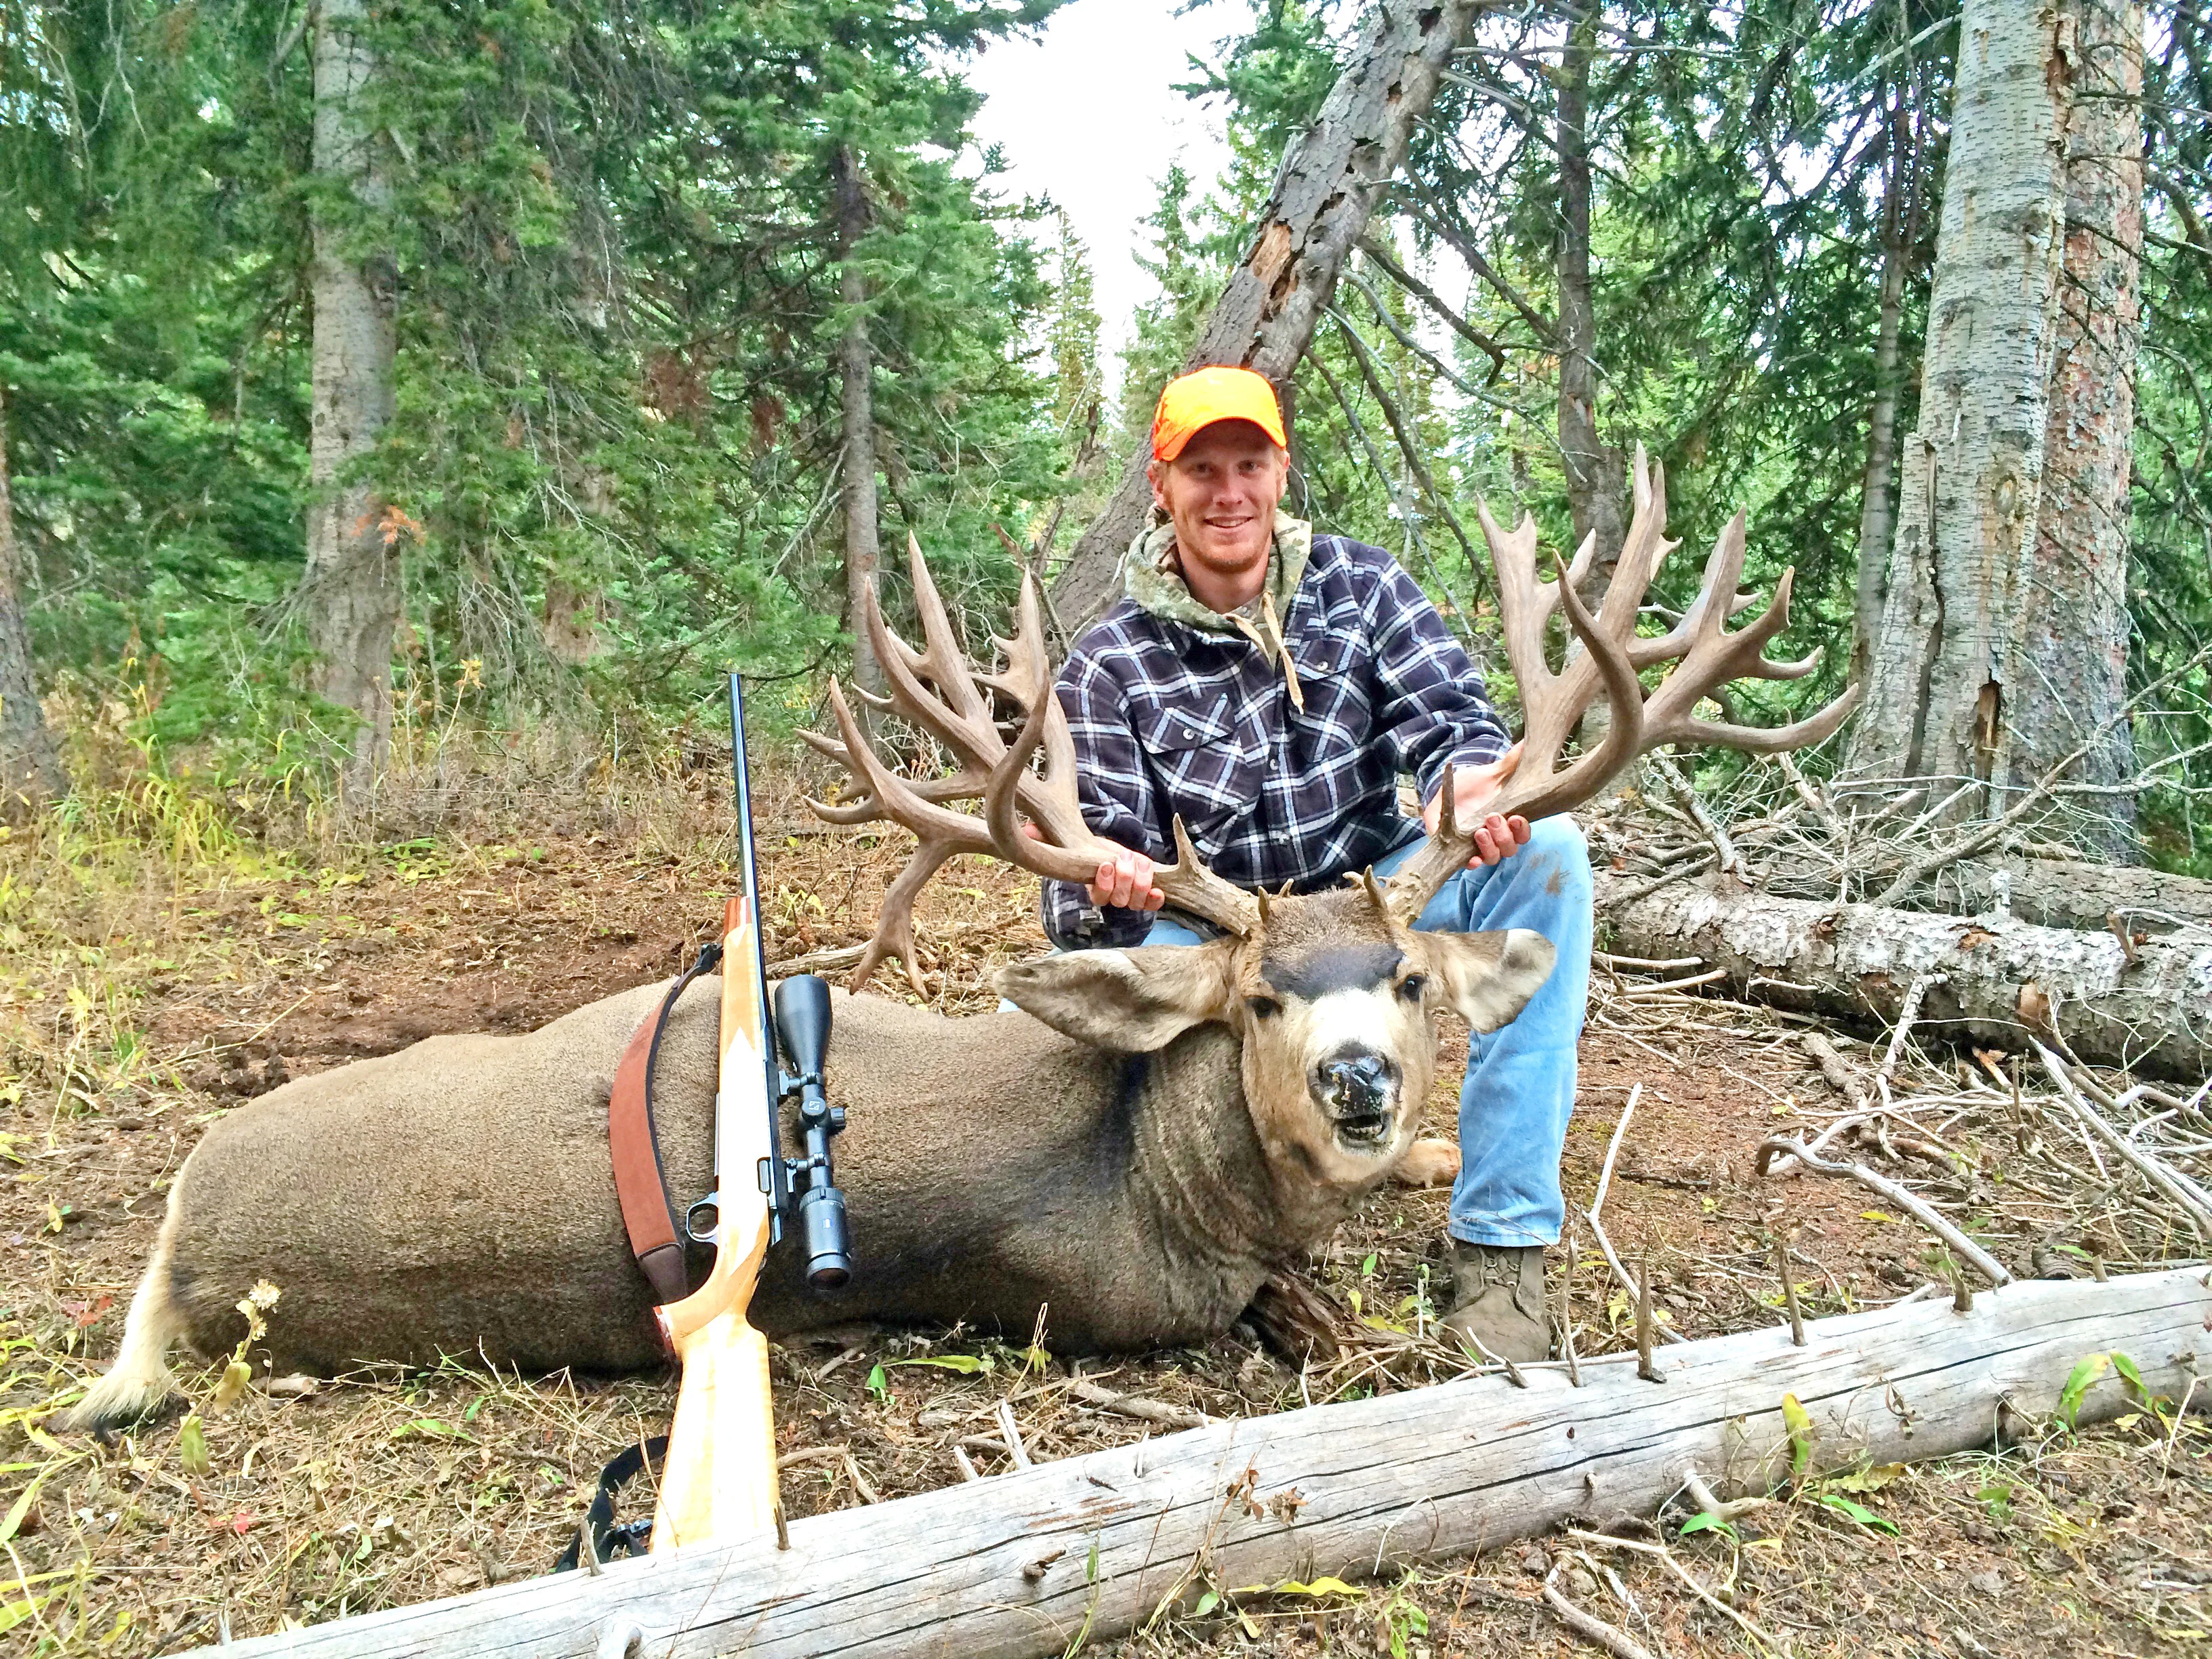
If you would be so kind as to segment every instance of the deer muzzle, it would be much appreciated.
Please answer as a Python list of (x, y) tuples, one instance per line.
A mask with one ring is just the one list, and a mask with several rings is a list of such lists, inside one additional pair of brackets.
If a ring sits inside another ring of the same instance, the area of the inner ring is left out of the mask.
[(1337, 1136), (1353, 1146), (1373, 1146), (1388, 1140), (1395, 1126), (1394, 1107), (1398, 1068), (1384, 1057), (1371, 1054), (1340, 1054), (1316, 1066), (1314, 1091), (1316, 1098), (1331, 1115)]

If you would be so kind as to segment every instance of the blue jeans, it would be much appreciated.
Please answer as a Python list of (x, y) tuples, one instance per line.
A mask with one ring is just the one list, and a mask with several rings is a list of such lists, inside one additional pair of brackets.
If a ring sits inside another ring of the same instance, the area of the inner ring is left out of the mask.
[[(1557, 965), (1517, 1018), (1491, 1034), (1471, 1034), (1469, 1060), (1460, 1097), (1459, 1138), (1462, 1163), (1449, 1207), (1449, 1232), (1467, 1243), (1503, 1246), (1546, 1245), (1558, 1241), (1565, 1213), (1559, 1175), (1565, 1137), (1577, 1090), (1577, 1046), (1584, 1022), (1593, 932), (1592, 884), (1585, 839), (1572, 818), (1561, 815), (1537, 821), (1528, 845), (1497, 866), (1463, 870), (1446, 883), (1415, 921), (1418, 930), (1474, 932), (1523, 927), (1545, 935), (1557, 948)], [(1199, 944), (1200, 936), (1176, 922), (1156, 917), (1146, 944), (1168, 945)], [(1378, 878), (1393, 873), (1424, 844), (1418, 839), (1376, 864)]]

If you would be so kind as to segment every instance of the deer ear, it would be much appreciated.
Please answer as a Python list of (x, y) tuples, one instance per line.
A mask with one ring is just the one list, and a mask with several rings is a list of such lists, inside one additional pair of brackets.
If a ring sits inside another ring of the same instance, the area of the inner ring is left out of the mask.
[(1067, 951), (1010, 966), (998, 973), (995, 983), (1002, 996), (1038, 1020), (1077, 1042), (1121, 1053), (1156, 1051), (1193, 1026), (1226, 1018), (1230, 1002), (1229, 970), (1231, 940), (1186, 947), (1167, 945)]
[(1500, 932), (1464, 933), (1418, 933), (1411, 936), (1428, 951), (1432, 969), (1442, 982), (1447, 999), (1478, 1034), (1496, 1030), (1515, 1018), (1550, 975), (1555, 960), (1554, 946), (1544, 936), (1530, 930), (1516, 928)]

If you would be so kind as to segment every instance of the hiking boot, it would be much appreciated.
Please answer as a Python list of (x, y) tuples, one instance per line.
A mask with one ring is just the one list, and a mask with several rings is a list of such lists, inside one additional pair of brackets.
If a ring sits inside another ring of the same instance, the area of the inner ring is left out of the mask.
[(1544, 1248), (1474, 1244), (1453, 1238), (1454, 1279), (1452, 1310), (1439, 1323), (1447, 1338), (1474, 1352), (1477, 1340), (1488, 1355), (1517, 1363), (1540, 1361), (1549, 1356), (1550, 1339), (1544, 1280)]

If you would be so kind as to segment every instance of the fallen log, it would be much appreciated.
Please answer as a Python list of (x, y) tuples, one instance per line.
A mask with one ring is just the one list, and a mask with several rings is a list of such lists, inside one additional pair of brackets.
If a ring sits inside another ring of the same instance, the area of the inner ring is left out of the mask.
[[(2154, 938), (2185, 926), (2212, 929), (2212, 881), (2177, 876), (2154, 869), (2073, 860), (2030, 858), (2015, 854), (1965, 860), (1946, 866), (1903, 896), (1900, 903), (1908, 908), (1966, 915), (2002, 914), (2033, 925), (2092, 931), (2108, 929), (2114, 923)], [(1795, 897), (1820, 897), (1833, 893), (1834, 879), (1824, 871), (1808, 871), (1806, 879), (1770, 870), (1774, 891)]]
[(2054, 1024), (2068, 1045), (2082, 1058), (2194, 1080), (2212, 1071), (2212, 943), (2191, 931), (2136, 944), (2110, 933), (2045, 927), (1992, 915), (1972, 918), (1774, 896), (1747, 890), (1729, 877), (1704, 877), (1632, 896), (1642, 878), (1601, 875), (1595, 896), (1610, 949), (1652, 958), (1694, 956), (1726, 972), (1737, 993), (1787, 1008), (1893, 1024), (1917, 981), (1924, 981), (1917, 1025), (1990, 1045), (2025, 1052)]
[[(2051, 1413), (2075, 1364), (2090, 1352), (2125, 1352), (2153, 1391), (2181, 1400), (2212, 1359), (2212, 1273), (2199, 1267), (2096, 1281), (2032, 1281), (1984, 1293), (1963, 1314), (1943, 1302), (1912, 1303), (1808, 1324), (1807, 1346), (1793, 1347), (1786, 1327), (1684, 1344), (1658, 1355), (1662, 1385), (1639, 1380), (1632, 1365), (1585, 1360), (1579, 1389), (1556, 1371), (1526, 1369), (1522, 1389), (1486, 1375), (1391, 1395), (1225, 1424), (791, 1524), (787, 1551), (771, 1539), (693, 1547), (234, 1644), (234, 1656), (595, 1655), (745, 1656), (770, 1659), (954, 1654), (1012, 1659), (1066, 1651), (1079, 1632), (1105, 1641), (1202, 1592), (1328, 1576), (1370, 1577), (1415, 1561), (1468, 1554), (1580, 1518), (1649, 1516), (1695, 1471), (1711, 1488), (1772, 1489), (1788, 1471), (1793, 1449), (1780, 1407), (1788, 1391), (1812, 1414), (1816, 1468), (1935, 1457), (1990, 1443), (2002, 1425)], [(2081, 1421), (2116, 1414), (2125, 1396), (2109, 1372), (2080, 1402)]]

